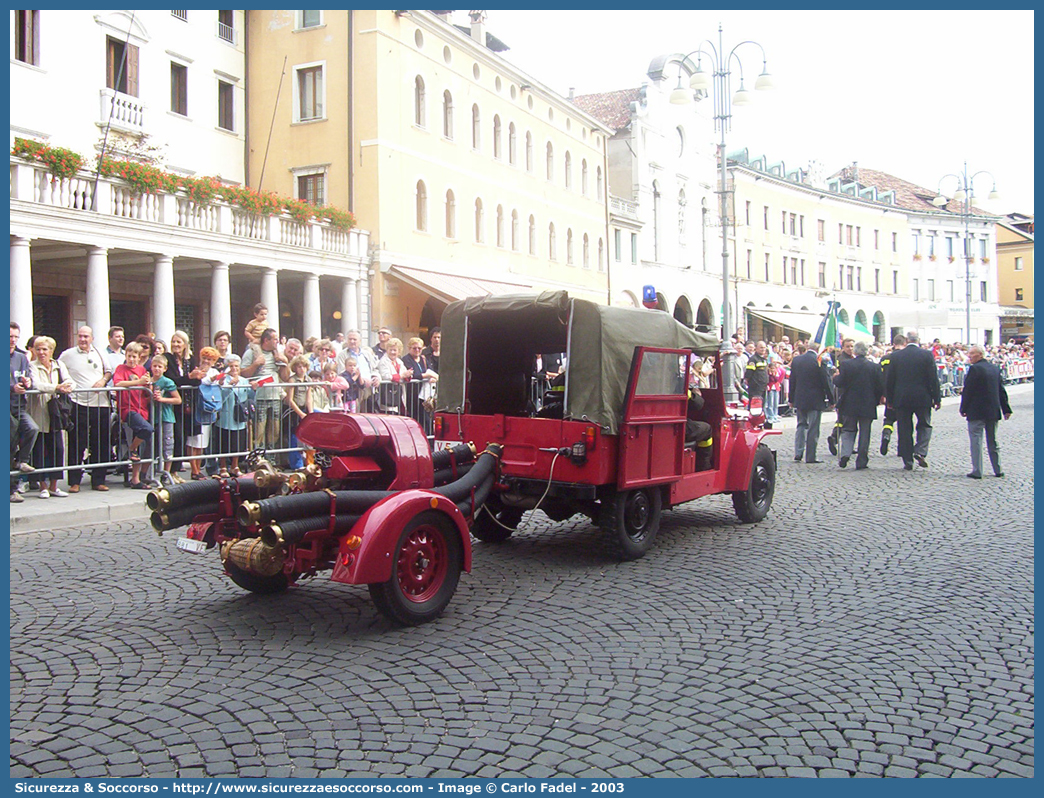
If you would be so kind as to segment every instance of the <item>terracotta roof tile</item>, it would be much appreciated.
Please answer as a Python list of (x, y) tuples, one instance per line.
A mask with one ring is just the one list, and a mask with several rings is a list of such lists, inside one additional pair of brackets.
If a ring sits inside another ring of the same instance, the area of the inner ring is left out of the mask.
[(579, 108), (607, 126), (615, 132), (627, 126), (631, 119), (630, 104), (640, 99), (641, 88), (633, 88), (601, 93), (574, 96), (571, 101)]
[[(964, 202), (952, 200), (944, 207), (935, 206), (932, 201), (937, 195), (936, 190), (925, 188), (884, 172), (860, 167), (855, 170), (850, 165), (833, 174), (832, 178), (840, 177), (843, 181), (851, 182), (854, 176), (861, 186), (876, 186), (879, 192), (895, 190), (896, 205), (907, 210), (922, 212), (948, 212), (959, 215), (964, 209)], [(972, 206), (971, 213), (978, 215), (992, 215), (988, 211)]]

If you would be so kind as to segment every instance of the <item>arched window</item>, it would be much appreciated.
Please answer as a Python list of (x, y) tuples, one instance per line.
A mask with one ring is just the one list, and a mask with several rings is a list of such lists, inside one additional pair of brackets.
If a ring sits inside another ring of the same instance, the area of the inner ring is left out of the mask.
[(603, 196), (603, 190), (602, 169), (600, 165), (596, 169), (596, 198), (600, 200)]
[(535, 256), (537, 247), (536, 234), (536, 225), (534, 216), (530, 214), (528, 222), (528, 254)]
[(526, 159), (526, 171), (532, 174), (534, 167), (533, 136), (531, 132), (527, 131), (526, 136), (526, 151), (525, 155)]
[(573, 255), (573, 233), (571, 228), (567, 228), (567, 233), (566, 245), (567, 265), (572, 266), (574, 262)]
[(557, 245), (555, 227), (553, 222), (549, 224), (549, 237), (548, 241), (549, 245), (549, 258), (552, 262), (557, 260)]
[(586, 232), (583, 237), (583, 268), (587, 270), (590, 266), (589, 257), (589, 237)]
[(498, 204), (496, 214), (496, 246), (502, 249), (505, 245), (505, 235), (504, 224), (505, 222), (503, 206)]
[(456, 212), (455, 201), (455, 196), (453, 190), (447, 190), (445, 200), (445, 229), (447, 238), (456, 238), (456, 231), (455, 216)]
[(581, 190), (583, 195), (587, 196), (589, 191), (588, 176), (588, 167), (586, 159), (583, 159), (581, 167)]
[(473, 104), (472, 109), (472, 147), (476, 150), (480, 149), (480, 130), (481, 124), (479, 108), (477, 104)]
[(476, 198), (475, 205), (475, 243), (484, 243), (484, 219), (483, 204), (481, 198)]
[(564, 177), (565, 183), (565, 188), (568, 190), (572, 188), (571, 175), (572, 163), (571, 154), (568, 150), (565, 154), (565, 173)]
[(453, 139), (453, 103), (450, 91), (446, 90), (443, 96), (443, 135), (448, 139)]
[(517, 134), (515, 125), (513, 122), (509, 124), (508, 141), (508, 160), (511, 165), (515, 165), (517, 161)]
[(549, 141), (546, 146), (546, 178), (548, 181), (552, 181), (554, 172), (553, 149), (552, 143)]
[(511, 217), (511, 250), (517, 252), (519, 249), (519, 216), (517, 210), (513, 210)]
[(419, 180), (416, 185), (416, 228), (419, 232), (428, 230), (427, 223), (427, 196), (426, 187), (423, 181)]
[(418, 75), (415, 79), (414, 95), (415, 117), (415, 124), (420, 127), (425, 127), (425, 86), (423, 78)]
[(602, 238), (599, 238), (598, 243), (598, 271), (603, 272), (605, 267), (604, 264), (604, 243)]
[(495, 115), (493, 123), (493, 157), (496, 159), (502, 159), (501, 130), (501, 121), (499, 115)]

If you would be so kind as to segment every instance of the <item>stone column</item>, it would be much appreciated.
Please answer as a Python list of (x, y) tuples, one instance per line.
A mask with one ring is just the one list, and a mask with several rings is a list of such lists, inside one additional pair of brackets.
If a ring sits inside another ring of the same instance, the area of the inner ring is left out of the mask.
[(110, 305), (107, 249), (103, 247), (89, 247), (87, 255), (86, 296), (87, 323), (92, 329), (96, 341), (105, 342), (110, 323)]
[(279, 313), (278, 282), (277, 278), (278, 270), (272, 267), (263, 267), (261, 281), (261, 293), (260, 302), (268, 308), (267, 318), (269, 326), (280, 331), (281, 320)]
[[(33, 323), (32, 281), (30, 247), (30, 239), (12, 235), (10, 241), (10, 284), (11, 288), (10, 305), (10, 320), (19, 324), (21, 335), (19, 345), (24, 345), (25, 340), (34, 334)], [(59, 331), (42, 331), (52, 336)]]
[(356, 278), (345, 278), (342, 285), (342, 295), (341, 308), (342, 312), (341, 325), (341, 331), (346, 335), (348, 331), (359, 327), (358, 301), (358, 287)]
[[(218, 331), (228, 331), (231, 335), (231, 309), (229, 275), (229, 264), (224, 262), (212, 262), (210, 315), (211, 341)], [(236, 340), (234, 335), (232, 340)]]
[(176, 328), (175, 313), (175, 300), (173, 266), (173, 258), (169, 255), (161, 254), (155, 256), (154, 263), (153, 311), (152, 328), (157, 338), (163, 341), (169, 347), (172, 335)]
[(314, 273), (306, 273), (303, 295), (303, 314), (302, 335), (304, 339), (313, 336), (322, 337), (322, 321), (319, 276)]

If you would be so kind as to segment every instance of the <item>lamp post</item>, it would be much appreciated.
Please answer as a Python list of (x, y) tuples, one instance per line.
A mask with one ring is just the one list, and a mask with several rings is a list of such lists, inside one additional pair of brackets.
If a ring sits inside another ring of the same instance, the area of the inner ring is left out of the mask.
[[(743, 106), (752, 102), (752, 94), (744, 87), (742, 62), (736, 52), (745, 45), (754, 45), (762, 51), (763, 69), (755, 83), (755, 90), (767, 90), (773, 87), (772, 79), (768, 72), (764, 48), (755, 41), (743, 41), (726, 51), (723, 42), (722, 28), (719, 23), (717, 46), (711, 40), (704, 40), (697, 49), (684, 56), (680, 61), (680, 66), (686, 64), (690, 56), (697, 55), (695, 69), (690, 71), (689, 88), (682, 86), (682, 74), (679, 68), (678, 86), (670, 93), (671, 104), (687, 104), (693, 101), (693, 91), (712, 92), (715, 129), (720, 133), (719, 155), (720, 161), (720, 222), (722, 234), (722, 338), (720, 351), (722, 364), (724, 398), (727, 403), (738, 400), (732, 366), (735, 354), (731, 346), (728, 331), (732, 327), (729, 310), (728, 204), (726, 134), (731, 129), (732, 105)], [(731, 94), (731, 72), (734, 61), (739, 72), (740, 84), (735, 94)], [(702, 69), (702, 58), (707, 58), (712, 68), (711, 74)]]
[(989, 171), (981, 170), (969, 176), (966, 160), (960, 173), (944, 175), (939, 181), (939, 195), (932, 200), (932, 204), (938, 207), (945, 207), (949, 201), (941, 192), (942, 183), (949, 178), (954, 178), (957, 182), (957, 188), (952, 199), (963, 201), (961, 214), (963, 218), (965, 230), (964, 244), (966, 288), (966, 344), (971, 345), (971, 317), (970, 313), (971, 297), (970, 267), (972, 256), (970, 234), (970, 221), (972, 214), (971, 202), (974, 197), (974, 191), (973, 186), (975, 178), (981, 175), (988, 175), (994, 182), (988, 197), (990, 201), (999, 199), (999, 195), (996, 189), (996, 179)]

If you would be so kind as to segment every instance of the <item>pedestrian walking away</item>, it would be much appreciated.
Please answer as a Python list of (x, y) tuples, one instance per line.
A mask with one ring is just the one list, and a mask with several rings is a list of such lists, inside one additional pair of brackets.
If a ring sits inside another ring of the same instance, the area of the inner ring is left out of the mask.
[(960, 413), (967, 421), (971, 453), (972, 471), (965, 476), (975, 479), (982, 479), (982, 445), (985, 438), (989, 458), (995, 477), (1003, 477), (996, 434), (997, 424), (1002, 415), (1005, 420), (1010, 419), (1012, 412), (998, 367), (984, 359), (985, 351), (981, 345), (974, 344), (967, 355), (971, 365), (967, 371), (961, 396)]
[(799, 462), (803, 456), (807, 463), (818, 463), (816, 455), (819, 437), (822, 414), (832, 395), (831, 388), (826, 373), (820, 366), (817, 355), (818, 343), (810, 343), (807, 351), (804, 343), (799, 341), (795, 348), (797, 355), (792, 359), (789, 386), (790, 405), (795, 409), (797, 423), (794, 459)]
[[(887, 456), (891, 438), (894, 432), (896, 417), (894, 408), (886, 405), (885, 413), (883, 419), (882, 435), (880, 447), (881, 456)], [(892, 353), (889, 352), (882, 357), (880, 364), (883, 375), (886, 381), (891, 362)], [(898, 349), (906, 345), (906, 337), (901, 334), (896, 334), (893, 339), (893, 348)]]
[[(846, 468), (855, 449), (856, 455), (856, 470), (868, 468), (870, 436), (872, 424), (877, 418), (877, 408), (884, 398), (884, 381), (880, 366), (867, 359), (868, 347), (865, 342), (854, 343), (853, 359), (842, 359), (834, 383), (838, 389), (838, 410), (843, 422), (840, 440), (839, 463), (840, 468)], [(856, 435), (858, 431), (858, 446), (856, 449)]]
[[(930, 351), (922, 349), (919, 345), (919, 337), (917, 331), (909, 331), (906, 336), (907, 342), (905, 348), (893, 350), (885, 388), (887, 405), (896, 409), (899, 454), (903, 461), (905, 470), (912, 470), (914, 459), (922, 468), (927, 468), (927, 454), (932, 431), (931, 414), (933, 408), (937, 410), (941, 407), (941, 392), (935, 360)], [(916, 417), (916, 440), (914, 440), (914, 417)]]

